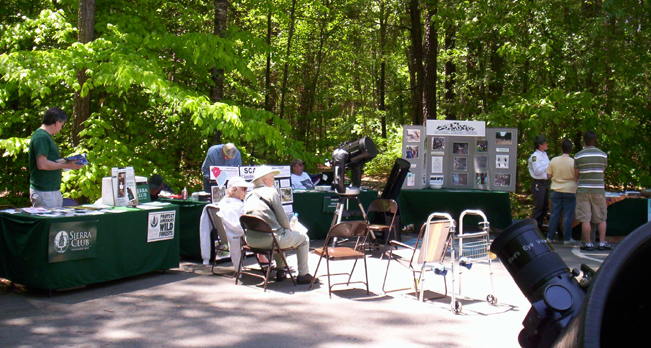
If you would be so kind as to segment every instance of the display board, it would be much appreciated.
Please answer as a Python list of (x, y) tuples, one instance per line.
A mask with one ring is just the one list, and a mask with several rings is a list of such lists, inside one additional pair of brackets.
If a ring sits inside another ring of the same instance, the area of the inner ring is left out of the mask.
[(403, 139), (402, 158), (406, 160), (410, 163), (410, 169), (403, 184), (403, 189), (420, 189), (424, 188), (426, 184), (424, 179), (425, 169), (425, 156), (426, 152), (425, 145), (426, 136), (425, 134), (426, 130), (424, 126), (411, 126), (405, 125), (403, 128)]
[[(420, 189), (424, 187), (459, 189), (469, 189), (511, 191), (515, 190), (517, 151), (517, 128), (485, 128), (483, 121), (460, 121), (428, 120), (426, 130), (421, 126), (404, 126), (403, 135), (403, 157), (411, 163), (410, 175), (412, 184), (405, 183), (402, 189)], [(414, 156), (414, 149), (418, 151)], [(406, 158), (410, 156), (419, 158)]]

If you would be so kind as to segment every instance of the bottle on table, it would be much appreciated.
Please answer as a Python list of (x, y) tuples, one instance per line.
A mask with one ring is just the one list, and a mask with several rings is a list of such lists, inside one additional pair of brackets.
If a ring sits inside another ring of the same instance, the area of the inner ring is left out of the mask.
[(295, 226), (298, 221), (298, 213), (295, 212), (293, 216), (290, 221), (290, 229), (293, 230), (295, 229)]
[(188, 198), (188, 193), (187, 188), (184, 187), (183, 191), (182, 192), (182, 199), (187, 200)]

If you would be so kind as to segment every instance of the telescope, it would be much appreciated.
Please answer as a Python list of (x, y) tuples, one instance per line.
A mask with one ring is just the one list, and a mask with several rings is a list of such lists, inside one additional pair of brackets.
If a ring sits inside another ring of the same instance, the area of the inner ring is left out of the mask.
[[(651, 282), (648, 267), (651, 261), (651, 222), (641, 226), (626, 237), (611, 253), (596, 272), (585, 265), (581, 265), (581, 270), (570, 270), (539, 230), (535, 220), (529, 219), (517, 222), (506, 229), (493, 241), (490, 250), (496, 254), (523, 293), (532, 305), (523, 322), (523, 328), (518, 337), (519, 344), (524, 348), (569, 347), (604, 347), (619, 346), (623, 347), (644, 345), (647, 337), (645, 330), (649, 328), (651, 303), (648, 293)], [(582, 274), (580, 281), (575, 278)]]
[[(374, 159), (377, 155), (377, 148), (373, 141), (368, 137), (364, 137), (356, 141), (343, 143), (332, 154), (334, 169), (333, 185), (339, 195), (359, 195), (364, 164)], [(351, 183), (349, 188), (345, 187), (345, 173), (349, 168), (351, 172)]]

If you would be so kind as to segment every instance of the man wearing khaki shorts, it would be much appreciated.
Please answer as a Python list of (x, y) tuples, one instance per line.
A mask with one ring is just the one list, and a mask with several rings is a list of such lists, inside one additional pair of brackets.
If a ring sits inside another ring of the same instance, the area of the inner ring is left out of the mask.
[(593, 131), (589, 131), (584, 134), (583, 140), (586, 145), (584, 149), (576, 154), (574, 163), (575, 175), (578, 179), (577, 182), (577, 189), (575, 219), (581, 222), (582, 234), (582, 242), (581, 249), (590, 251), (594, 249), (594, 245), (590, 239), (591, 229), (591, 223), (597, 224), (600, 242), (598, 246), (598, 250), (610, 250), (611, 246), (605, 241), (606, 231), (607, 207), (605, 195), (604, 173), (607, 165), (607, 154), (595, 147), (596, 143), (596, 135)]

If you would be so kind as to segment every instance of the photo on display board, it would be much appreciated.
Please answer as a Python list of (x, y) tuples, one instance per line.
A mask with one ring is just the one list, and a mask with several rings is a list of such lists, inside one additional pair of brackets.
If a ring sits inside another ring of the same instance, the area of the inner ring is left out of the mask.
[(452, 184), (455, 185), (467, 185), (468, 183), (468, 174), (464, 173), (453, 173), (452, 176)]
[(415, 143), (421, 142), (420, 141), (420, 130), (416, 129), (407, 129), (406, 132), (406, 142)]
[(488, 183), (488, 175), (486, 172), (482, 172), (480, 173), (476, 173), (476, 184), (479, 185), (487, 185)]
[(280, 192), (279, 192), (281, 199), (281, 203), (286, 204), (284, 203), (289, 203), (293, 202), (293, 193), (291, 187), (287, 187), (283, 188), (280, 188)]
[(511, 174), (495, 174), (495, 186), (511, 186)]
[(484, 140), (477, 140), (476, 148), (476, 152), (481, 153), (483, 153), (487, 152), (488, 148), (487, 140), (483, 139)]
[(431, 141), (431, 151), (434, 153), (439, 154), (443, 154), (443, 153), (445, 149), (445, 138), (441, 137), (433, 137)]
[(475, 168), (478, 170), (486, 170), (488, 167), (488, 156), (476, 156), (475, 159)]
[(469, 152), (469, 144), (467, 143), (455, 143), (457, 142), (453, 143), (453, 154), (458, 154), (467, 155)]
[(443, 173), (443, 156), (432, 156), (431, 173), (439, 174)]
[(499, 169), (508, 169), (509, 167), (509, 155), (496, 155), (496, 168)]
[(406, 156), (404, 156), (408, 159), (418, 159), (419, 153), (419, 146), (409, 145), (407, 146), (406, 147)]
[(512, 145), (512, 133), (510, 132), (496, 132), (496, 145)]
[(456, 171), (466, 171), (467, 169), (467, 157), (454, 157), (454, 161), (453, 170)]
[(212, 202), (213, 204), (219, 202), (226, 194), (226, 186), (221, 187), (217, 186), (212, 186), (214, 187), (211, 187), (212, 198)]

